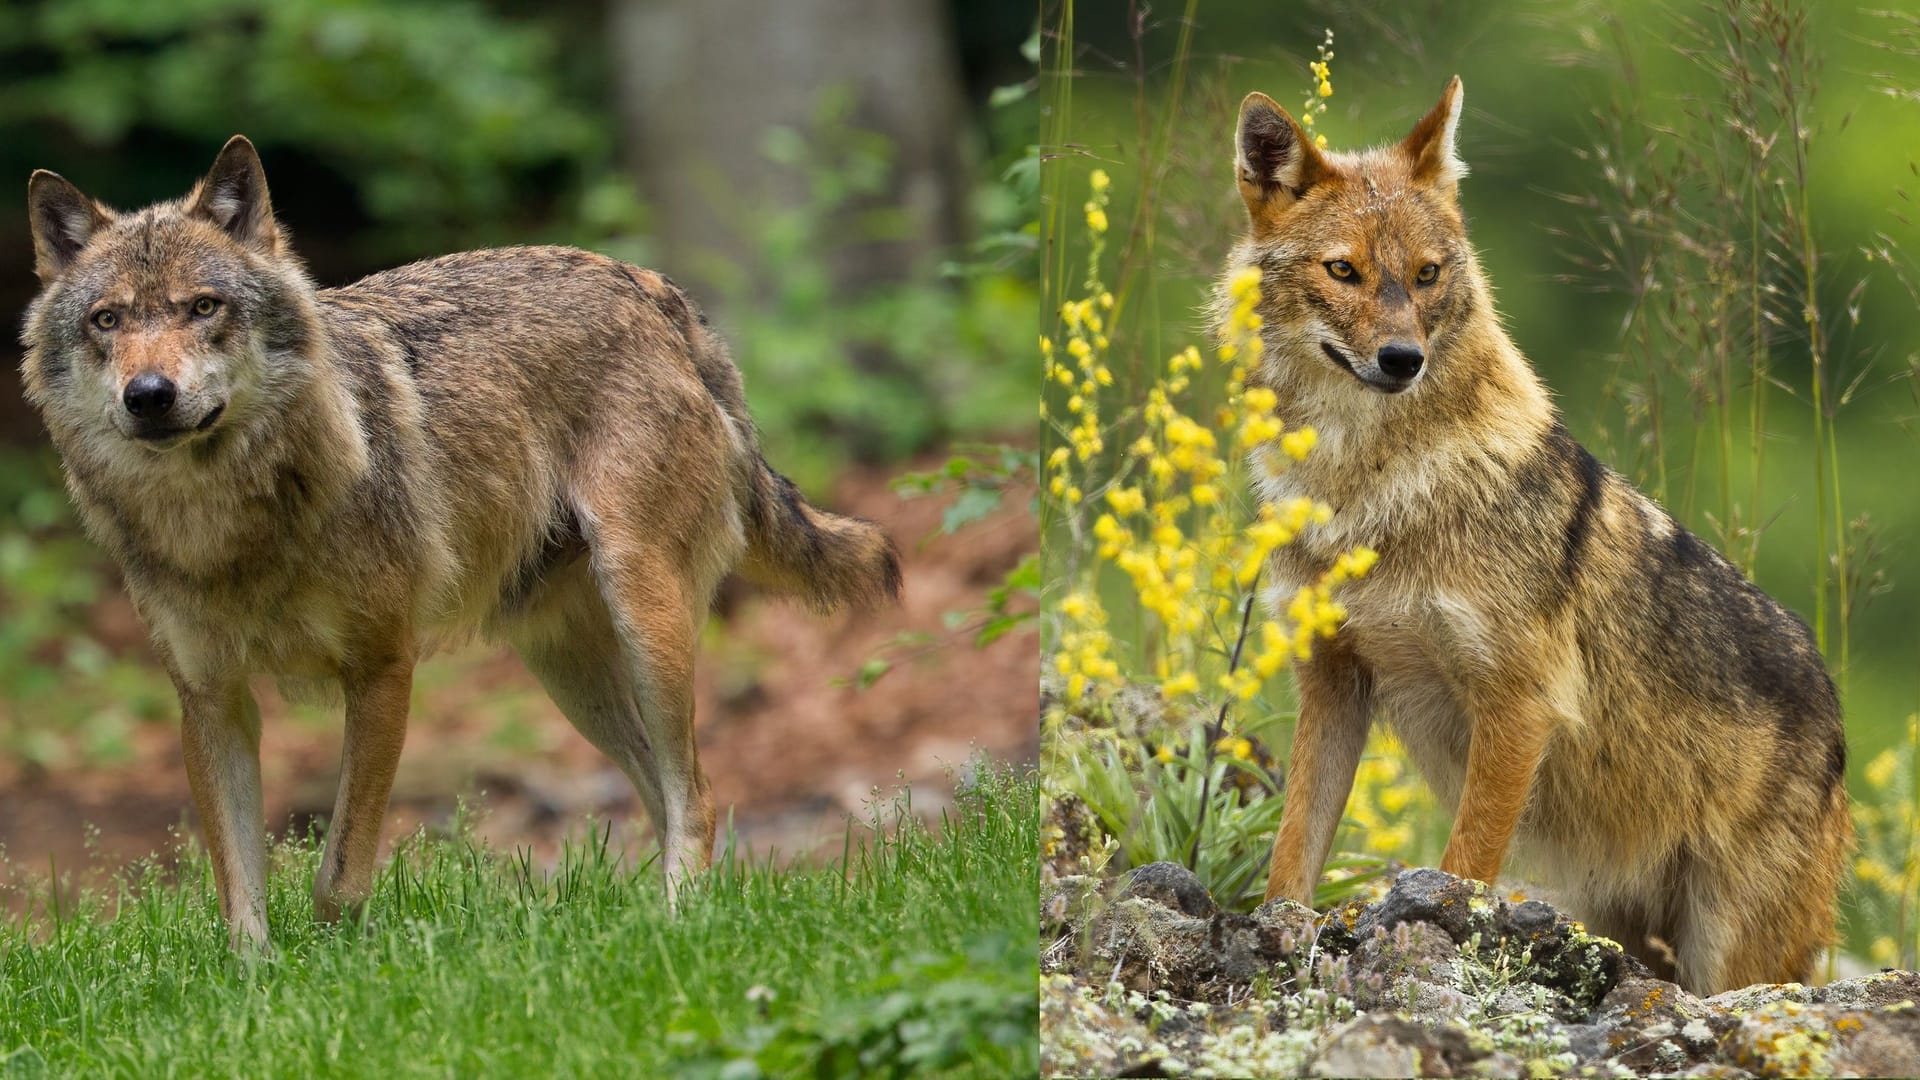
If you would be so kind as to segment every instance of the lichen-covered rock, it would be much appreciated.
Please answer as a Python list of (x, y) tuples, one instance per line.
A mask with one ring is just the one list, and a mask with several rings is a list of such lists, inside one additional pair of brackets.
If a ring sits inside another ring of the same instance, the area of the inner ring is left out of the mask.
[(1471, 1076), (1508, 1077), (1526, 1074), (1525, 1066), (1515, 1057), (1495, 1049), (1456, 1021), (1420, 1021), (1393, 1014), (1367, 1014), (1331, 1032), (1308, 1068), (1308, 1075), (1326, 1077), (1448, 1077)]
[(1708, 1000), (1709, 1004), (1734, 1012), (1748, 1012), (1775, 1001), (1788, 1000), (1811, 1005), (1833, 1005), (1857, 1009), (1873, 1009), (1908, 1001), (1920, 1002), (1920, 973), (1889, 970), (1870, 975), (1819, 986), (1809, 986), (1797, 983), (1775, 984), (1760, 984), (1714, 996)]
[(1040, 1014), (1042, 1030), (1048, 1033), (1041, 1046), (1041, 1074), (1051, 1076), (1094, 1076), (1155, 1075), (1135, 1071), (1159, 1059), (1157, 1041), (1145, 1020), (1129, 1011), (1110, 1008), (1067, 975), (1042, 975), (1040, 987)]
[(1104, 972), (1108, 980), (1135, 991), (1162, 989), (1190, 1001), (1223, 1002), (1252, 981), (1277, 969), (1313, 945), (1314, 914), (1298, 904), (1265, 904), (1252, 915), (1220, 911), (1192, 873), (1171, 863), (1154, 863), (1134, 870), (1124, 881), (1114, 901), (1087, 920), (1084, 933), (1089, 959), (1084, 968)]
[(1648, 976), (1636, 976), (1620, 982), (1606, 995), (1591, 1018), (1591, 1026), (1601, 1033), (1600, 1040), (1586, 1045), (1591, 1055), (1636, 1074), (1677, 1072), (1712, 1057), (1719, 1042), (1735, 1021), (1717, 1012), (1678, 985)]
[(1377, 901), (1356, 900), (1323, 915), (1284, 900), (1264, 904), (1248, 915), (1220, 910), (1192, 874), (1173, 864), (1152, 864), (1106, 884), (1069, 874), (1043, 890), (1042, 1064), (1049, 1074), (1250, 1076), (1311, 1075), (1770, 1077), (1808, 1075), (1920, 1076), (1920, 974), (1891, 971), (1821, 986), (1755, 986), (1704, 1000), (1655, 977), (1611, 941), (1594, 936), (1541, 901), (1505, 901), (1482, 885), (1430, 870), (1405, 871)]

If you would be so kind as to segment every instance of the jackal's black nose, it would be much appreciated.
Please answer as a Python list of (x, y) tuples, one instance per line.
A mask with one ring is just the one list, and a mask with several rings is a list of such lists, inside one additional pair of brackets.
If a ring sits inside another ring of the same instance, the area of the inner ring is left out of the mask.
[(1391, 343), (1379, 349), (1376, 359), (1381, 371), (1389, 376), (1400, 379), (1410, 379), (1420, 371), (1424, 361), (1424, 355), (1420, 346), (1402, 343)]
[(177, 390), (173, 382), (161, 374), (149, 372), (138, 375), (127, 383), (123, 393), (123, 403), (128, 412), (137, 418), (154, 419), (162, 416), (170, 410), (176, 400)]

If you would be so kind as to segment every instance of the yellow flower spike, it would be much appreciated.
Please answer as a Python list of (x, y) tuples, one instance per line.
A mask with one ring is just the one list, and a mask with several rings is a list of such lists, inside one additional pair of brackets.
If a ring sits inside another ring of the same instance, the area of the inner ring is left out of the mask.
[(1176, 697), (1197, 692), (1199, 688), (1198, 679), (1190, 670), (1163, 680), (1161, 689), (1163, 696), (1170, 699)]
[(1324, 134), (1317, 134), (1315, 137), (1315, 144), (1318, 149), (1326, 149), (1328, 145), (1328, 140)]
[(1175, 755), (1170, 745), (1165, 744), (1161, 744), (1155, 751), (1153, 756), (1156, 761), (1163, 764), (1171, 763), (1175, 759)]
[(1144, 511), (1146, 504), (1145, 496), (1136, 487), (1110, 489), (1106, 494), (1106, 500), (1116, 513), (1127, 516)]
[(1108, 220), (1104, 210), (1090, 204), (1087, 210), (1086, 218), (1089, 229), (1096, 234), (1105, 233), (1108, 228)]
[(1096, 168), (1091, 173), (1089, 177), (1090, 186), (1095, 193), (1105, 193), (1111, 186), (1111, 180), (1105, 170)]
[(1286, 433), (1281, 438), (1281, 447), (1283, 452), (1296, 461), (1303, 461), (1311, 452), (1317, 443), (1317, 434), (1312, 427), (1302, 427)]
[(1896, 753), (1891, 747), (1880, 752), (1868, 763), (1863, 772), (1868, 784), (1876, 789), (1886, 789), (1890, 784), (1899, 765)]

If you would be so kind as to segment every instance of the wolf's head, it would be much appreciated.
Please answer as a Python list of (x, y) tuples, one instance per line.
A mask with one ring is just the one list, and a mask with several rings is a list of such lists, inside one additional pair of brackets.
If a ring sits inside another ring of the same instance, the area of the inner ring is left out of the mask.
[(37, 170), (29, 183), (29, 211), (41, 292), (29, 309), (24, 336), (27, 392), (57, 434), (111, 439), (157, 451), (194, 443), (285, 401), (298, 380), (313, 322), (312, 289), (273, 216), (263, 170), (253, 144), (236, 135), (219, 154), (207, 176), (183, 198), (122, 214), (95, 202), (58, 174)]
[(1466, 171), (1455, 155), (1454, 138), (1464, 93), (1456, 76), (1437, 104), (1400, 143), (1355, 154), (1324, 153), (1295, 120), (1263, 93), (1250, 94), (1241, 105), (1235, 145), (1235, 176), (1250, 217), (1249, 231), (1230, 259), (1229, 271), (1255, 266), (1260, 273), (1269, 381), (1315, 395), (1400, 394), (1446, 366), (1448, 350), (1483, 294), (1457, 201), (1457, 183)]

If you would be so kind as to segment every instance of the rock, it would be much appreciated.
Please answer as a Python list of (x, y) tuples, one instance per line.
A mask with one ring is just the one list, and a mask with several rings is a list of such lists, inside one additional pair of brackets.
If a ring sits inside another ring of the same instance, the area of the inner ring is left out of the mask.
[(1186, 915), (1204, 918), (1213, 914), (1217, 908), (1213, 899), (1198, 877), (1184, 867), (1171, 862), (1155, 862), (1138, 867), (1128, 873), (1123, 880), (1120, 898), (1137, 897), (1155, 901)]
[(1425, 923), (1445, 931), (1455, 944), (1465, 944), (1469, 937), (1492, 931), (1498, 904), (1485, 884), (1457, 878), (1436, 869), (1421, 868), (1404, 871), (1397, 876), (1386, 896), (1366, 909), (1353, 928), (1356, 936), (1364, 941), (1376, 928), (1390, 931), (1403, 923)]
[(1141, 991), (1163, 989), (1188, 1000), (1219, 1001), (1229, 997), (1234, 989), (1274, 970), (1313, 945), (1313, 912), (1299, 905), (1268, 904), (1251, 915), (1216, 910), (1210, 897), (1184, 868), (1158, 862), (1132, 872), (1113, 904), (1090, 920), (1092, 971), (1100, 971), (1125, 988)]
[(1513, 1056), (1490, 1049), (1463, 1027), (1450, 1021), (1421, 1022), (1395, 1015), (1369, 1014), (1358, 1018), (1331, 1033), (1308, 1068), (1308, 1075), (1328, 1077), (1435, 1077), (1524, 1075), (1527, 1069)]
[(1401, 872), (1384, 898), (1364, 911), (1355, 922), (1355, 936), (1364, 941), (1372, 932), (1414, 922), (1440, 928), (1458, 945), (1475, 944), (1482, 959), (1504, 954), (1510, 959), (1523, 956), (1532, 969), (1527, 979), (1562, 994), (1571, 1004), (1555, 1010), (1569, 1016), (1590, 1011), (1621, 978), (1648, 974), (1643, 964), (1612, 941), (1592, 935), (1542, 901), (1530, 900), (1515, 904), (1499, 898), (1483, 883), (1460, 879), (1435, 869), (1423, 868)]
[(1160, 1075), (1157, 1071), (1147, 1071), (1159, 1061), (1159, 1042), (1145, 1022), (1127, 1010), (1110, 1008), (1107, 1002), (1089, 994), (1067, 976), (1051, 975), (1040, 978), (1040, 1022), (1048, 1034), (1041, 1047), (1041, 1075), (1089, 1076)]
[(1380, 925), (1350, 953), (1350, 968), (1364, 976), (1355, 1001), (1361, 1009), (1391, 1009), (1422, 1017), (1461, 1017), (1471, 1012), (1472, 1004), (1458, 989), (1460, 952), (1451, 937), (1428, 922), (1402, 922), (1390, 932)]
[(1907, 1001), (1920, 1002), (1920, 974), (1900, 971), (1884, 971), (1875, 974), (1819, 986), (1808, 986), (1798, 983), (1776, 984), (1760, 984), (1714, 996), (1707, 1001), (1714, 1006), (1736, 1012), (1748, 1012), (1775, 1001), (1790, 1000), (1803, 1004), (1832, 1005), (1858, 1009), (1872, 1009)]
[(1593, 1055), (1637, 1073), (1678, 1071), (1712, 1057), (1720, 1039), (1734, 1023), (1676, 984), (1648, 976), (1637, 976), (1619, 982), (1600, 1003), (1591, 1020), (1606, 1036), (1592, 1048)]
[(1049, 1072), (1137, 1075), (1232, 1075), (1501, 1076), (1526, 1075), (1752, 1077), (1807, 1075), (1920, 1075), (1920, 974), (1887, 972), (1823, 986), (1761, 985), (1703, 999), (1653, 975), (1638, 961), (1541, 901), (1509, 902), (1483, 886), (1432, 870), (1406, 870), (1377, 901), (1355, 900), (1323, 915), (1289, 901), (1266, 902), (1249, 914), (1220, 910), (1195, 876), (1177, 865), (1156, 862), (1104, 885), (1086, 876), (1062, 876), (1043, 892), (1043, 926), (1053, 942), (1043, 952), (1043, 1059)]

